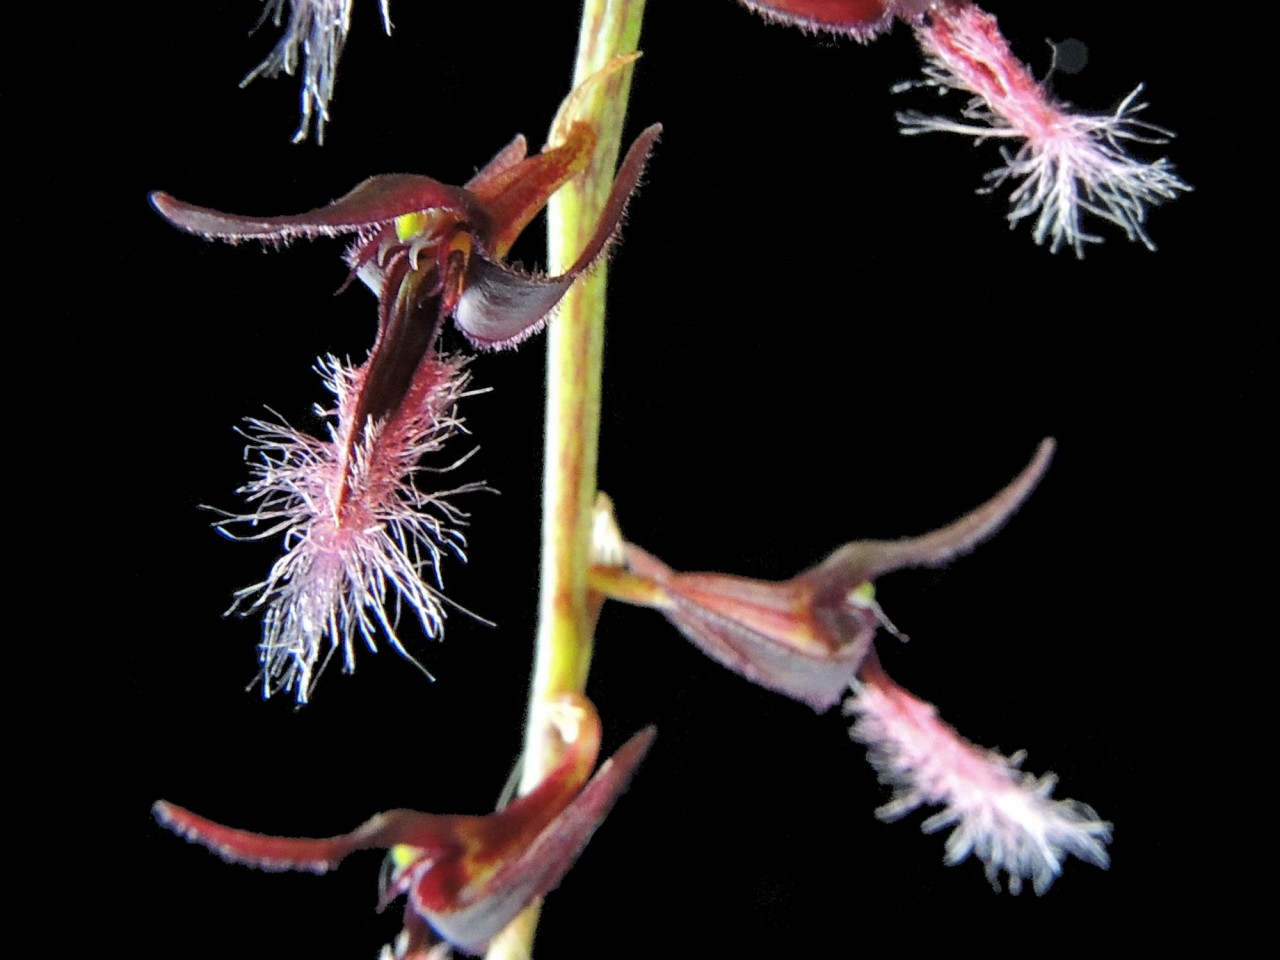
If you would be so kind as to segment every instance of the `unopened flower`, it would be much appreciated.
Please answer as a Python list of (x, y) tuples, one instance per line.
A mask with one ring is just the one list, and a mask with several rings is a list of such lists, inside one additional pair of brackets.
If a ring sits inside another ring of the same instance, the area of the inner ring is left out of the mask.
[(924, 85), (970, 95), (960, 121), (906, 110), (897, 114), (904, 134), (951, 132), (974, 137), (979, 142), (991, 139), (1018, 141), (1016, 149), (1002, 151), (1004, 164), (987, 175), (990, 191), (1012, 183), (1010, 225), (1031, 219), (1033, 238), (1056, 252), (1066, 245), (1082, 258), (1085, 244), (1103, 240), (1081, 224), (1085, 214), (1116, 224), (1129, 238), (1155, 249), (1145, 227), (1148, 208), (1190, 190), (1165, 157), (1149, 163), (1135, 159), (1126, 151), (1129, 144), (1160, 145), (1172, 137), (1171, 132), (1137, 117), (1147, 106), (1138, 100), (1141, 84), (1109, 115), (1080, 114), (1057, 101), (1010, 49), (994, 18), (967, 0), (741, 0), (746, 5), (774, 18), (810, 29), (847, 34), (866, 41), (888, 27), (895, 17), (913, 26), (926, 60)]
[(251, 514), (230, 519), (250, 524), (257, 538), (283, 533), (286, 552), (264, 581), (239, 595), (264, 611), (262, 661), (264, 695), (285, 688), (303, 702), (331, 652), (341, 647), (345, 669), (352, 669), (357, 635), (372, 649), (379, 631), (406, 657), (387, 605), (405, 603), (430, 637), (439, 635), (444, 614), (435, 588), (424, 582), (420, 571), (429, 568), (437, 584), (441, 553), (461, 554), (463, 542), (455, 528), (461, 517), (442, 494), (423, 493), (413, 482), (420, 456), (437, 450), (460, 425), (453, 406), (465, 388), (460, 362), (440, 355), (437, 340), (448, 316), (474, 345), (484, 350), (512, 346), (540, 329), (575, 279), (603, 256), (612, 239), (660, 129), (652, 126), (639, 137), (622, 162), (601, 220), (576, 262), (560, 277), (527, 274), (502, 262), (515, 239), (559, 187), (587, 165), (596, 143), (593, 127), (571, 123), (560, 144), (528, 157), (524, 139), (519, 136), (462, 188), (417, 175), (373, 176), (333, 203), (301, 215), (252, 218), (192, 206), (161, 192), (151, 202), (175, 226), (207, 238), (285, 243), (296, 238), (355, 234), (347, 259), (352, 271), (379, 296), (378, 329), (368, 360), (355, 370), (331, 358), (320, 363), (327, 386), (336, 396), (327, 439), (314, 438), (286, 424), (252, 419), (246, 432), (255, 478), (244, 490), (256, 507)]
[[(284, 34), (267, 58), (241, 81), (242, 88), (259, 76), (276, 77), (282, 71), (292, 77), (298, 69), (300, 60), (302, 66), (301, 107), (301, 122), (292, 140), (299, 143), (308, 136), (314, 119), (317, 141), (323, 143), (339, 61), (349, 32), (352, 0), (289, 0), (290, 14)], [(259, 26), (270, 18), (277, 27), (281, 27), (285, 0), (264, 0), (265, 6)], [(392, 28), (388, 0), (379, 0), (384, 28), (389, 36)]]
[(565, 694), (550, 706), (546, 715), (563, 756), (559, 764), (535, 790), (488, 816), (442, 816), (401, 809), (380, 813), (350, 833), (319, 839), (273, 837), (225, 827), (162, 800), (154, 805), (154, 814), (164, 826), (226, 859), (267, 870), (325, 872), (338, 866), (350, 853), (372, 849), (388, 850), (379, 910), (401, 895), (406, 895), (405, 931), (393, 954), (401, 956), (425, 956), (432, 931), (465, 953), (478, 954), (533, 898), (543, 896), (558, 885), (624, 790), (656, 735), (652, 726), (635, 735), (591, 776), (599, 751), (601, 728), (594, 706), (577, 694)]

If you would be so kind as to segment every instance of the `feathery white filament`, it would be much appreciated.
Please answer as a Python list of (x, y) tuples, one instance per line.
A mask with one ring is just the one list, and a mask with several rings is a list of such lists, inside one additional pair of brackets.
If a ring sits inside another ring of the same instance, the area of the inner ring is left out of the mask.
[[(255, 507), (251, 513), (227, 518), (218, 528), (236, 539), (263, 539), (283, 533), (285, 551), (263, 581), (238, 592), (232, 610), (247, 604), (246, 611), (264, 611), (260, 655), (264, 697), (281, 690), (293, 691), (299, 703), (307, 702), (316, 678), (335, 651), (342, 649), (344, 671), (353, 670), (357, 636), (373, 651), (382, 632), (397, 651), (412, 661), (396, 633), (401, 603), (408, 606), (429, 638), (441, 636), (444, 616), (438, 568), (445, 552), (464, 558), (465, 539), (457, 529), (466, 516), (448, 502), (449, 495), (483, 488), (475, 483), (440, 493), (425, 493), (414, 483), (422, 456), (435, 452), (462, 427), (453, 410), (467, 380), (455, 364), (442, 360), (439, 380), (415, 411), (397, 412), (385, 421), (367, 425), (347, 455), (351, 416), (363, 374), (328, 356), (317, 367), (337, 400), (336, 411), (316, 410), (330, 419), (328, 440), (321, 440), (284, 423), (250, 418), (243, 432), (254, 479), (240, 490)], [(230, 532), (227, 524), (246, 524), (256, 529), (248, 535)], [(423, 579), (427, 570), (434, 585)]]

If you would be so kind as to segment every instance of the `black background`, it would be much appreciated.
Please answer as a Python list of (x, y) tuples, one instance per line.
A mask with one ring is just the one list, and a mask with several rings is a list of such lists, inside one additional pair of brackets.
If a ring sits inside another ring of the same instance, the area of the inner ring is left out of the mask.
[[(650, 722), (660, 735), (634, 784), (546, 908), (538, 948), (541, 957), (853, 955), (864, 943), (1088, 937), (1105, 925), (1193, 924), (1225, 855), (1220, 830), (1253, 811), (1226, 759), (1248, 713), (1218, 697), (1261, 638), (1245, 621), (1263, 575), (1250, 549), (1273, 529), (1259, 450), (1273, 430), (1275, 325), (1251, 298), (1260, 259), (1244, 229), (1255, 206), (1239, 83), (1196, 25), (1106, 3), (990, 4), (1019, 53), (1044, 75), (1052, 37), (1084, 40), (1092, 60), (1081, 75), (1054, 78), (1059, 96), (1101, 113), (1145, 80), (1151, 119), (1180, 133), (1166, 150), (1197, 191), (1151, 214), (1154, 255), (1113, 231), (1081, 261), (1034, 246), (1027, 228), (1006, 229), (1004, 197), (973, 194), (996, 151), (952, 136), (899, 137), (893, 110), (935, 107), (930, 92), (889, 93), (919, 71), (914, 39), (903, 27), (865, 47), (768, 25), (727, 0), (652, 0), (629, 115), (629, 135), (658, 120), (666, 129), (612, 264), (599, 485), (614, 496), (624, 532), (677, 568), (784, 578), (851, 538), (918, 534), (956, 517), (1008, 482), (1047, 434), (1061, 445), (1047, 480), (999, 537), (944, 570), (899, 573), (880, 583), (880, 601), (912, 642), (880, 641), (888, 669), (978, 744), (1029, 750), (1028, 770), (1060, 774), (1059, 794), (1087, 801), (1116, 825), (1109, 873), (1072, 861), (1048, 896), (992, 894), (975, 862), (944, 868), (942, 838), (872, 816), (886, 796), (836, 712), (824, 717), (720, 670), (647, 610), (606, 608), (588, 691), (603, 713), (607, 750)], [(445, 568), (448, 595), (499, 628), (453, 613), (443, 645), (403, 632), (435, 685), (391, 652), (361, 653), (354, 677), (331, 670), (304, 711), (251, 690), (258, 622), (220, 617), (233, 590), (262, 578), (277, 547), (223, 541), (199, 504), (233, 508), (246, 473), (234, 424), (268, 404), (301, 425), (323, 392), (311, 366), (320, 352), (362, 358), (374, 330), (373, 300), (362, 288), (331, 296), (345, 276), (337, 240), (274, 252), (204, 243), (170, 229), (144, 202), (152, 188), (234, 212), (309, 209), (375, 172), (414, 171), (459, 184), (517, 131), (538, 142), (570, 80), (578, 5), (393, 3), (394, 36), (382, 36), (375, 3), (358, 1), (325, 146), (293, 145), (298, 85), (290, 79), (235, 85), (276, 40), (272, 27), (247, 38), (259, 5), (242, 3), (139, 3), (23, 33), (8, 108), (21, 160), (35, 160), (15, 208), (19, 235), (40, 242), (34, 292), (58, 342), (35, 352), (30, 372), (62, 409), (58, 358), (75, 355), (70, 426), (55, 431), (41, 457), (90, 456), (54, 473), (60, 559), (40, 581), (54, 629), (36, 645), (32, 688), (63, 690), (31, 748), (36, 780), (69, 800), (80, 858), (53, 857), (87, 937), (145, 956), (370, 956), (398, 930), (398, 917), (373, 914), (378, 856), (357, 857), (332, 876), (272, 875), (226, 865), (156, 827), (147, 808), (162, 796), (235, 826), (300, 836), (338, 833), (391, 806), (471, 813), (491, 808), (519, 748), (536, 604), (543, 353), (541, 341), (471, 364), (479, 395), (462, 409), (479, 452), (446, 482), (485, 479), (502, 494), (468, 497), (470, 562)], [(536, 225), (514, 252), (529, 267), (542, 262)]]

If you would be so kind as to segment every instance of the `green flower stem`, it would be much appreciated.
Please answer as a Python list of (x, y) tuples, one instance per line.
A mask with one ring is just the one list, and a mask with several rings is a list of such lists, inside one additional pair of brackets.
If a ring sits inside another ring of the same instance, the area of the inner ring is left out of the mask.
[[(524, 747), (521, 794), (535, 787), (560, 758), (549, 751), (543, 709), (559, 692), (584, 692), (590, 665), (595, 618), (588, 597), (589, 548), (596, 482), (607, 264), (602, 264), (567, 293), (548, 331), (547, 393), (540, 613)], [(586, 171), (555, 193), (547, 208), (549, 273), (556, 274), (572, 264), (591, 236), (609, 193), (618, 157), (632, 71), (630, 64), (589, 87), (573, 115), (594, 125), (598, 136), (597, 150)], [(618, 57), (636, 51), (645, 0), (585, 0), (574, 77), (574, 88)], [(526, 960), (531, 954), (539, 907), (535, 904), (519, 916), (490, 946), (488, 960)]]

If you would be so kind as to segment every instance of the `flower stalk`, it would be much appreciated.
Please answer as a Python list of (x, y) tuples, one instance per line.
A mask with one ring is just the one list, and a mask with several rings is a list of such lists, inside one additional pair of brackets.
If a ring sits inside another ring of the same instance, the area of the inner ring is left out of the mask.
[[(548, 329), (547, 388), (539, 619), (522, 760), (521, 794), (532, 791), (558, 762), (545, 731), (547, 707), (561, 694), (583, 692), (591, 661), (595, 617), (588, 595), (588, 569), (597, 465), (607, 264), (602, 264), (564, 295), (556, 322)], [(607, 202), (619, 151), (631, 79), (629, 64), (585, 88), (573, 116), (592, 125), (598, 136), (596, 151), (584, 172), (559, 190), (547, 205), (549, 270), (574, 261)], [(645, 0), (585, 0), (572, 87), (604, 71), (617, 58), (634, 54), (638, 43)], [(530, 957), (538, 914), (536, 903), (519, 916), (490, 946), (488, 960), (513, 960)]]

